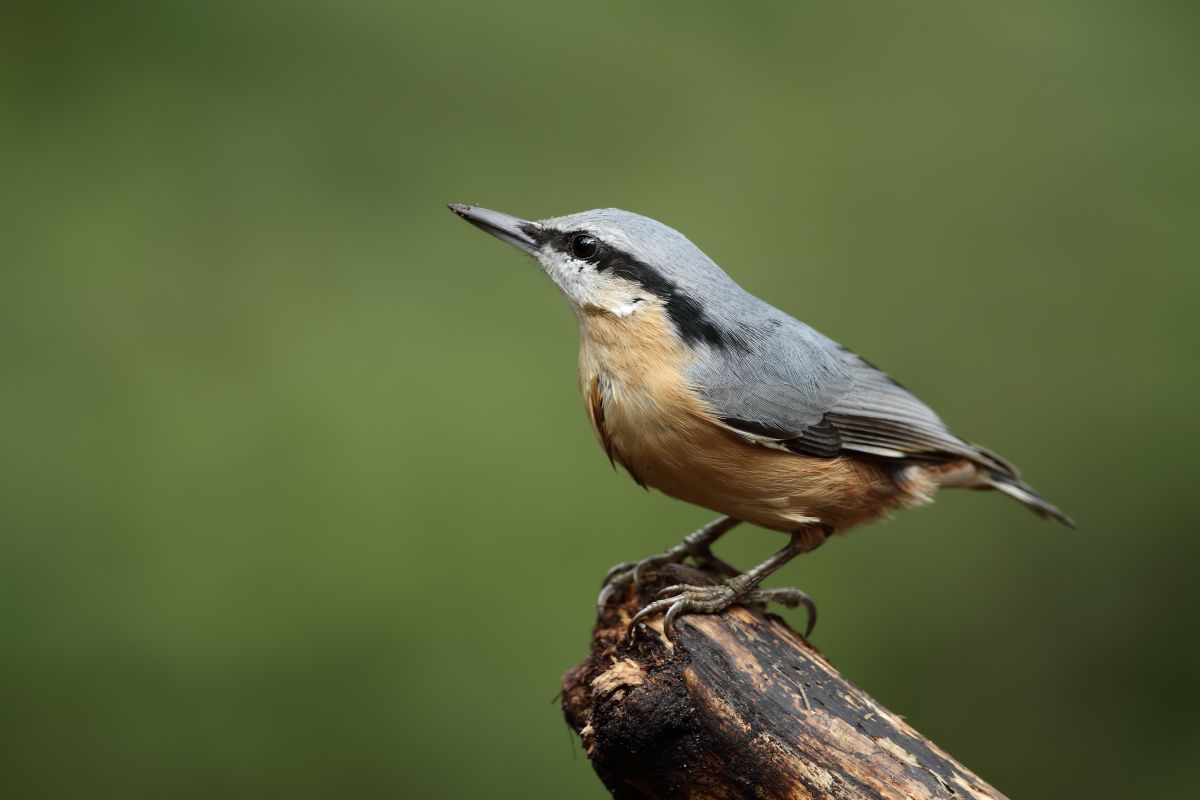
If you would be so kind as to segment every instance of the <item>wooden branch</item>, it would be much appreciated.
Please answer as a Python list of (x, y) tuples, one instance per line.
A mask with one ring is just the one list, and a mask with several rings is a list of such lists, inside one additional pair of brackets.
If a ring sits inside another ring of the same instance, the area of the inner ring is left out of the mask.
[(692, 615), (679, 618), (674, 644), (662, 634), (660, 616), (629, 640), (622, 639), (630, 616), (666, 585), (679, 582), (712, 583), (716, 578), (685, 567), (669, 567), (656, 579), (615, 599), (596, 624), (590, 658), (564, 676), (562, 705), (568, 721), (579, 735), (595, 770), (615, 798), (821, 798), (891, 800), (1004, 800), (1002, 795), (838, 674), (825, 658), (780, 619), (759, 609), (737, 608), (716, 616)]

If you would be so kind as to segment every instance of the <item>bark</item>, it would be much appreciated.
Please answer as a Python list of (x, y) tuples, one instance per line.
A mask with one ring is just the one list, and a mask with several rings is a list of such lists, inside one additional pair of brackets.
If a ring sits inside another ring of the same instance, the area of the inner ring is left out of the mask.
[(597, 774), (616, 798), (781, 798), (1004, 800), (1001, 794), (840, 675), (825, 658), (780, 619), (757, 608), (735, 608), (719, 615), (690, 615), (679, 618), (674, 643), (663, 636), (660, 615), (630, 639), (623, 638), (628, 618), (668, 582), (712, 583), (713, 577), (685, 567), (669, 567), (657, 578), (615, 600), (596, 623), (589, 659), (563, 676), (563, 708), (569, 724), (576, 730)]

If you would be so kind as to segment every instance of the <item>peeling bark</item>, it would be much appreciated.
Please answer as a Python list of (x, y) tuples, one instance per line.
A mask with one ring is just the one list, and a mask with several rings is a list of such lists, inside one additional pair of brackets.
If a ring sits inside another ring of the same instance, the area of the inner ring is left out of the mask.
[(712, 583), (713, 577), (685, 567), (668, 567), (660, 578), (617, 598), (596, 623), (590, 658), (563, 676), (563, 708), (570, 725), (576, 730), (599, 777), (618, 800), (637, 798), (836, 798), (840, 800), (1005, 800), (1001, 794), (838, 674), (825, 658), (779, 618), (756, 608), (737, 608), (716, 616), (692, 615), (679, 618), (674, 644), (663, 635), (659, 616), (629, 640), (622, 639), (629, 618), (667, 583)]

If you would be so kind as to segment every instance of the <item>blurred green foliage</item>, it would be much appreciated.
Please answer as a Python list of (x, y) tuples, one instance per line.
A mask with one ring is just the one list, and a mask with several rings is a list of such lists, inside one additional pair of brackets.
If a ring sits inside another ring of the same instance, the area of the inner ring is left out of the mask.
[[(0, 795), (13, 798), (604, 797), (553, 703), (560, 674), (585, 655), (598, 577), (610, 563), (659, 551), (711, 516), (615, 476), (592, 438), (574, 385), (575, 331), (567, 307), (532, 263), (446, 213), (445, 202), (471, 202), (534, 218), (614, 204), (679, 227), (746, 286), (880, 363), (938, 409), (957, 430), (1018, 462), (1031, 482), (1080, 521), (1077, 533), (1046, 525), (1001, 496), (946, 492), (937, 506), (859, 531), (791, 565), (778, 580), (804, 586), (823, 610), (815, 641), (846, 674), (1015, 798), (1177, 795), (1195, 781), (1200, 661), (1194, 512), (1200, 220), (1200, 10), (1182, 2), (857, 3), (550, 3), (200, 2), (12, 3), (0, 11), (0, 729)], [(751, 563), (778, 545), (777, 534), (746, 529), (721, 548), (734, 563)]]

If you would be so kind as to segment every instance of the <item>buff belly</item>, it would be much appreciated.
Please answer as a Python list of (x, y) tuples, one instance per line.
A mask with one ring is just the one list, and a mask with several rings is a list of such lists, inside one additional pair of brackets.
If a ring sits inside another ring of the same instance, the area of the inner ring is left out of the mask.
[(790, 532), (819, 523), (841, 530), (883, 516), (893, 507), (909, 504), (913, 499), (896, 484), (891, 471), (875, 464), (845, 457), (821, 460), (751, 444), (704, 416), (702, 410), (675, 407), (665, 408), (656, 398), (599, 378), (604, 403), (603, 420), (610, 455), (627, 469), (636, 480), (673, 497), (770, 529)]
[(822, 523), (839, 530), (883, 516), (893, 508), (927, 501), (930, 487), (898, 479), (893, 469), (871, 462), (845, 457), (826, 459), (809, 457), (752, 444), (720, 424), (684, 377), (692, 352), (682, 346), (659, 309), (649, 308), (633, 317), (619, 320), (598, 311), (581, 315), (580, 384), (593, 426), (609, 457), (623, 465), (638, 482), (676, 498), (764, 527), (789, 532)]

